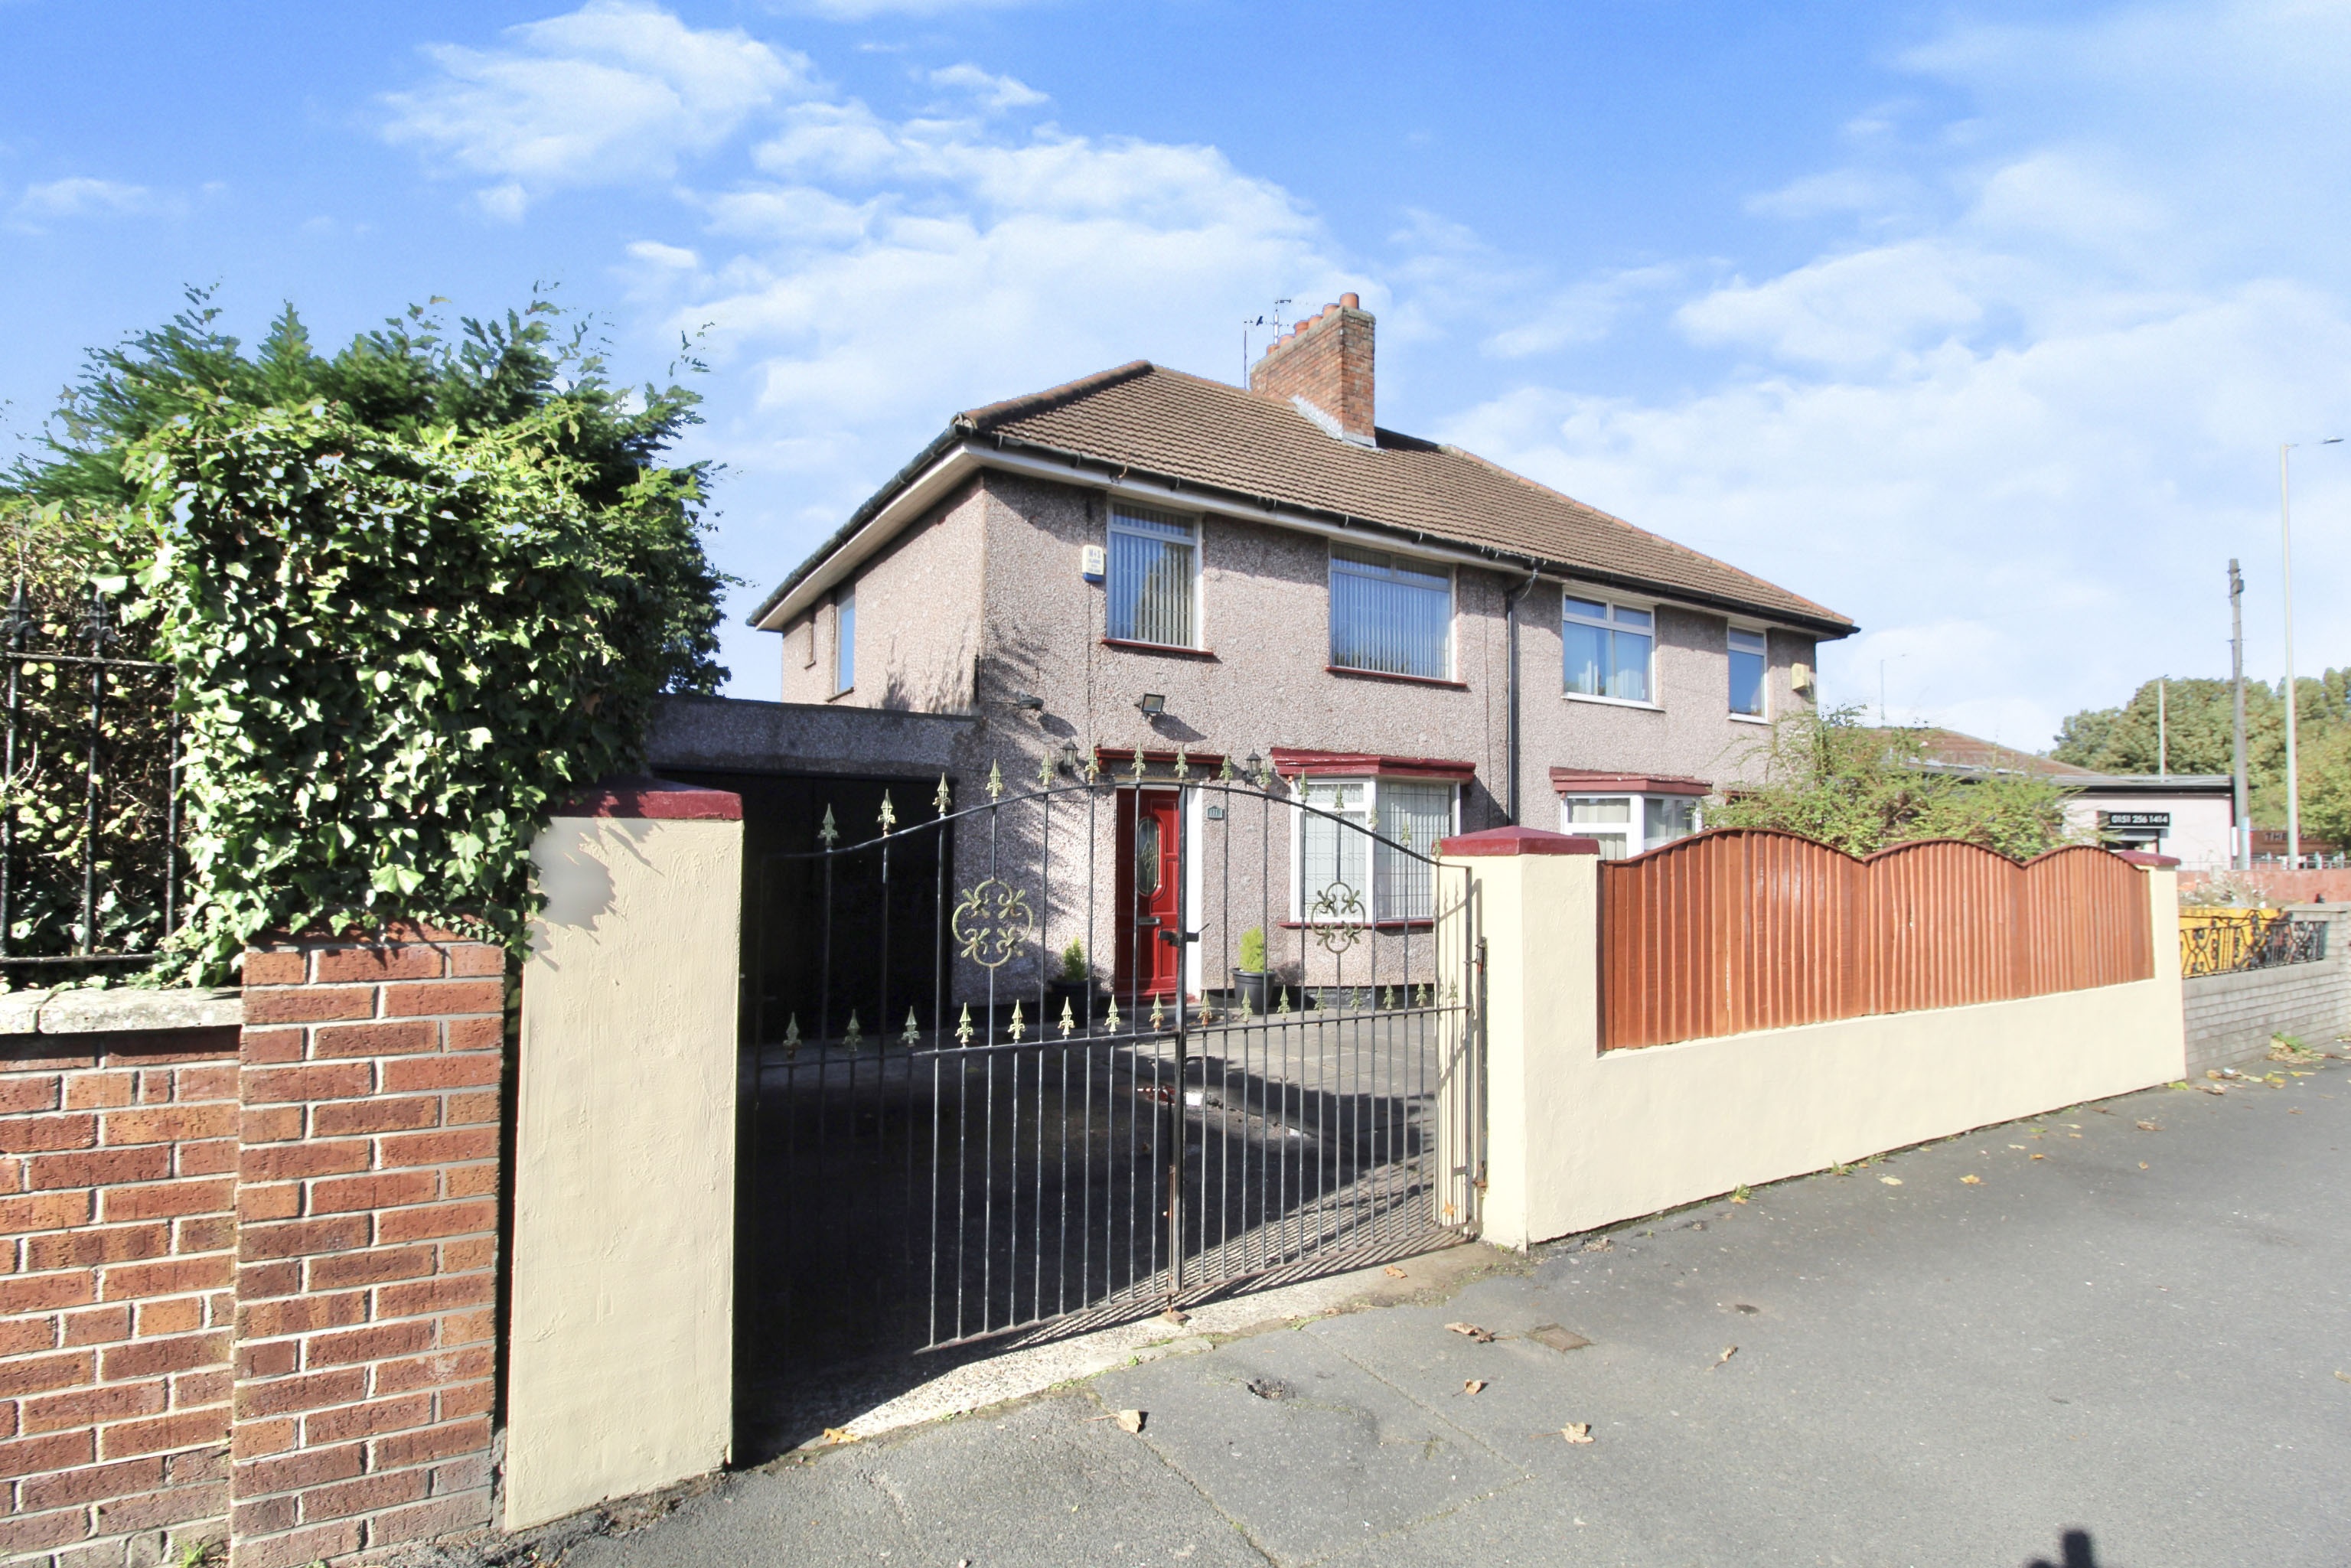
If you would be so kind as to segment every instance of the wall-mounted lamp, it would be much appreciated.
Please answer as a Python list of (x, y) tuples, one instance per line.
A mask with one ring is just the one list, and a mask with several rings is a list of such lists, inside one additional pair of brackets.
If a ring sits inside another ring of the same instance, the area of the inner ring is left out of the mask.
[(1135, 706), (1147, 720), (1155, 720), (1165, 715), (1166, 704), (1165, 696), (1162, 694), (1146, 693), (1140, 696)]
[(1252, 780), (1259, 778), (1262, 768), (1262, 758), (1253, 750), (1244, 761), (1244, 776)]
[(1017, 709), (1027, 711), (1041, 711), (1045, 705), (1041, 697), (1027, 693), (1014, 693), (1011, 699), (1013, 706)]
[(1081, 758), (1080, 748), (1074, 739), (1065, 739), (1060, 752), (1059, 764), (1061, 772), (1074, 776), (1079, 772)]

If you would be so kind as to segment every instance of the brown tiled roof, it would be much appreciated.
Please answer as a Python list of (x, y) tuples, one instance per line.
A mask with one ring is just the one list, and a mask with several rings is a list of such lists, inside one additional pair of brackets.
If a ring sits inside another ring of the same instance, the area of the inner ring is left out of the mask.
[(1840, 635), (1854, 629), (1844, 616), (1721, 561), (1679, 546), (1457, 448), (1381, 429), (1375, 450), (1335, 438), (1290, 403), (1226, 384), (1138, 361), (1053, 391), (968, 412), (957, 421), (977, 434), (1044, 446), (1268, 502), (1332, 514), (1456, 544), (1484, 547), (1599, 579), (1676, 593), (1799, 622)]
[(1922, 753), (1928, 760), (1963, 768), (2024, 772), (2058, 779), (2101, 777), (2095, 771), (2009, 747), (1990, 740), (1943, 728), (1928, 728), (1921, 731)]
[(865, 505), (752, 613), (755, 624), (928, 465), (959, 440), (1081, 458), (1092, 465), (1428, 540), (1480, 549), (1504, 558), (1504, 568), (1537, 561), (1552, 572), (1790, 622), (1828, 636), (1846, 636), (1855, 628), (1846, 617), (1719, 560), (1677, 545), (1457, 448), (1382, 429), (1373, 448), (1337, 438), (1287, 402), (1138, 361), (1042, 392), (967, 411)]

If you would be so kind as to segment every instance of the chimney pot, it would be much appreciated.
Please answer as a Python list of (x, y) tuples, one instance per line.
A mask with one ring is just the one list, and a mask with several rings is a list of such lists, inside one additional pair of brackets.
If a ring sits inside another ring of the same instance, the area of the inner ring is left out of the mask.
[(1350, 292), (1313, 315), (1303, 318), (1272, 343), (1250, 372), (1251, 390), (1285, 402), (1299, 398), (1329, 417), (1346, 439), (1366, 445), (1374, 444), (1374, 319), (1360, 308), (1360, 294)]

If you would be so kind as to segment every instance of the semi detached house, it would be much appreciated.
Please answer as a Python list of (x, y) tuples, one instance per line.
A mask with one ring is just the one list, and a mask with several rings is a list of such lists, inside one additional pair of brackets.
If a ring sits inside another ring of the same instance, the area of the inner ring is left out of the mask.
[[(977, 716), (958, 744), (957, 776), (1033, 782), (1045, 769), (1129, 768), (1138, 748), (1154, 770), (1261, 758), (1314, 804), (1411, 844), (1515, 821), (1595, 836), (1608, 855), (1635, 854), (1696, 830), (1706, 795), (1753, 769), (1771, 720), (1813, 699), (1815, 644), (1855, 630), (1844, 615), (1457, 449), (1378, 426), (1374, 319), (1350, 293), (1277, 340), (1242, 389), (1140, 361), (958, 415), (760, 605), (752, 622), (781, 634), (785, 702)], [(1116, 863), (1134, 864), (1135, 834), (1170, 833), (1147, 795), (1120, 816)], [(1412, 919), (1410, 880), (1368, 876), (1375, 922)], [(1318, 873), (1311, 844), (1295, 852), (1287, 901), (1298, 916)]]

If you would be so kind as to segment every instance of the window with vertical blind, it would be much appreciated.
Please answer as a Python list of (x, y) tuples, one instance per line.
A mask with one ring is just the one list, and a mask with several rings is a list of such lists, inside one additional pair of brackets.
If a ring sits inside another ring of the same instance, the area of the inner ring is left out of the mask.
[(1112, 509), (1108, 530), (1106, 635), (1114, 639), (1186, 647), (1197, 647), (1196, 589), (1199, 549), (1196, 523), (1176, 515), (1119, 506)]
[(1330, 663), (1336, 667), (1434, 679), (1451, 678), (1452, 574), (1404, 557), (1334, 545), (1330, 561)]
[(1562, 799), (1562, 830), (1567, 833), (1597, 839), (1603, 860), (1623, 859), (1696, 833), (1701, 827), (1699, 798), (1683, 794), (1568, 795)]
[(1431, 919), (1434, 915), (1434, 871), (1421, 857), (1434, 857), (1437, 841), (1456, 831), (1458, 787), (1451, 783), (1395, 779), (1308, 779), (1297, 787), (1298, 799), (1318, 811), (1299, 814), (1295, 917), (1311, 924)]

